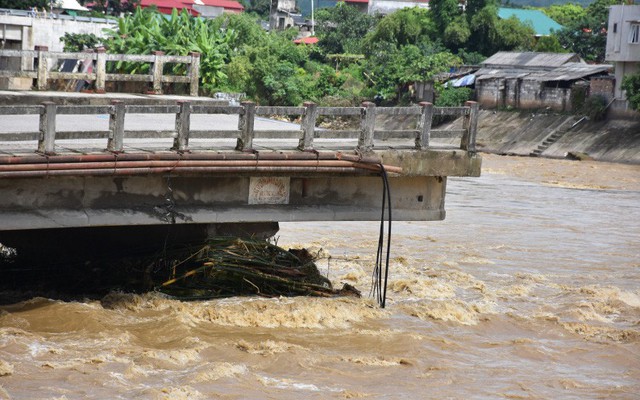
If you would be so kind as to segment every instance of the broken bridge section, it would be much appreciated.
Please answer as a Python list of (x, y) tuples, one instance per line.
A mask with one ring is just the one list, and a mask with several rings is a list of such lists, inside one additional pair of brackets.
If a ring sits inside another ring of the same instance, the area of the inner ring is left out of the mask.
[[(225, 225), (254, 226), (248, 230), (270, 231), (279, 221), (306, 221), (327, 220), (342, 221), (379, 220), (383, 193), (382, 168), (388, 175), (394, 220), (441, 220), (445, 218), (445, 193), (447, 176), (480, 176), (481, 158), (475, 152), (477, 105), (471, 102), (459, 108), (437, 108), (426, 102), (414, 107), (386, 108), (367, 103), (360, 107), (320, 107), (310, 102), (301, 107), (260, 107), (248, 101), (239, 106), (195, 105), (185, 102), (170, 106), (139, 106), (115, 102), (108, 106), (64, 106), (48, 103), (38, 106), (0, 106), (0, 115), (21, 115), (38, 119), (38, 131), (0, 134), (0, 243), (11, 245), (17, 237), (34, 237), (35, 231), (61, 232), (67, 229), (138, 227), (150, 231), (170, 225), (190, 226), (205, 233), (219, 232)], [(144, 114), (175, 115), (175, 125), (170, 129), (148, 125), (145, 130), (130, 130), (127, 124)], [(392, 131), (375, 129), (377, 115), (416, 116), (414, 129)], [(317, 128), (318, 117), (327, 116), (354, 116), (361, 121), (357, 130), (331, 130)], [(439, 131), (432, 128), (432, 118), (441, 115), (464, 116), (464, 129), (460, 131)], [(300, 125), (284, 124), (277, 129), (255, 129), (263, 116), (294, 115), (299, 117)], [(82, 125), (82, 116), (103, 114), (109, 121), (108, 131), (93, 130), (90, 124)], [(75, 115), (78, 119), (79, 131), (56, 131), (56, 120), (61, 115)], [(211, 118), (210, 129), (191, 130), (191, 120), (197, 115)], [(237, 117), (237, 124), (227, 129), (216, 122), (216, 116)]]

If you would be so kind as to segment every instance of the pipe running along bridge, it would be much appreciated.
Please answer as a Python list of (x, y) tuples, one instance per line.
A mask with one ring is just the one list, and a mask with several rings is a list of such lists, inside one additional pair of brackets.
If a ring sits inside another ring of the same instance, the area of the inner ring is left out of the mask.
[[(127, 105), (119, 100), (107, 105), (57, 105), (51, 102), (36, 105), (0, 106), (0, 118), (38, 119), (38, 131), (0, 132), (0, 244), (31, 252), (44, 251), (54, 253), (74, 243), (77, 251), (88, 251), (98, 243), (109, 242), (115, 247), (141, 246), (153, 240), (193, 240), (216, 234), (274, 234), (280, 221), (352, 221), (380, 219), (384, 182), (381, 177), (386, 174), (394, 220), (440, 221), (445, 218), (445, 191), (448, 176), (480, 176), (481, 157), (474, 152), (478, 110), (477, 104), (469, 101), (464, 107), (438, 108), (427, 102), (411, 107), (377, 107), (372, 103), (365, 103), (360, 107), (319, 107), (313, 103), (306, 103), (301, 107), (263, 107), (247, 101), (237, 106), (197, 104), (184, 101), (173, 105)], [(354, 116), (361, 121), (358, 130), (331, 130), (318, 128), (319, 120), (328, 116)], [(298, 116), (302, 123), (285, 128), (259, 129), (260, 117), (275, 115)], [(376, 116), (412, 118), (415, 128), (407, 130), (381, 130), (376, 128)], [(463, 130), (432, 130), (432, 118), (444, 115), (463, 116)], [(64, 116), (75, 116), (80, 130), (56, 130), (57, 121)], [(102, 117), (109, 128), (101, 130), (81, 123), (86, 116)], [(124, 123), (144, 116), (144, 129), (131, 130)], [(224, 130), (215, 117), (237, 118), (237, 124)], [(208, 117), (206, 129), (192, 129), (192, 120)], [(168, 117), (176, 121), (167, 130), (154, 121)]]

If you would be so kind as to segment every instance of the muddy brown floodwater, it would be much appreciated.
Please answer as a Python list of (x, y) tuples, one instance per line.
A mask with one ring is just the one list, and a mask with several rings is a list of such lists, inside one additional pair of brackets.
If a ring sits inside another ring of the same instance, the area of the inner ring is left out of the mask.
[[(111, 293), (102, 299), (70, 302), (41, 298), (0, 306), (0, 399), (322, 399), (339, 398), (394, 399), (485, 399), (489, 398), (544, 399), (637, 399), (640, 392), (640, 166), (484, 155), (483, 177), (449, 179), (445, 222), (393, 222), (391, 277), (386, 310), (379, 309), (371, 299), (241, 298), (183, 303), (154, 294)], [(314, 248), (326, 256), (317, 265), (337, 285), (345, 281), (368, 293), (376, 251), (378, 222), (282, 223), (277, 244), (285, 246)]]

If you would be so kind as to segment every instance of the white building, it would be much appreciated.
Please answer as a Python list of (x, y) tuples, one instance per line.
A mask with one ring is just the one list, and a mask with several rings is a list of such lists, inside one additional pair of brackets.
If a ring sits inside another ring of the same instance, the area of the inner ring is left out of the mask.
[(627, 99), (621, 88), (622, 79), (626, 75), (640, 72), (640, 5), (615, 5), (610, 7), (607, 36), (606, 53), (606, 60), (615, 64), (615, 97), (620, 100)]
[(429, 9), (429, 0), (369, 0), (368, 11), (369, 14), (381, 14), (386, 15), (394, 12), (400, 9), (406, 8), (417, 7), (422, 8)]

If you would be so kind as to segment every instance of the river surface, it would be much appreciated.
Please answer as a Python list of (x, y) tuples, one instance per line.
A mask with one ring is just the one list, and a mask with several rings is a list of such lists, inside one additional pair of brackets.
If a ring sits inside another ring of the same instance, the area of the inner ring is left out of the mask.
[[(111, 293), (100, 300), (68, 301), (40, 298), (0, 306), (0, 399), (500, 399), (638, 399), (640, 391), (640, 166), (485, 155), (482, 178), (449, 178), (445, 222), (394, 222), (387, 308), (381, 310), (371, 298), (240, 298), (195, 302), (172, 301), (156, 294)], [(308, 247), (324, 256), (317, 265), (337, 286), (346, 281), (368, 294), (377, 243), (378, 223), (282, 223), (277, 243), (284, 247)]]

